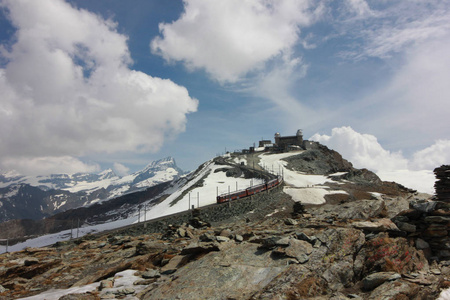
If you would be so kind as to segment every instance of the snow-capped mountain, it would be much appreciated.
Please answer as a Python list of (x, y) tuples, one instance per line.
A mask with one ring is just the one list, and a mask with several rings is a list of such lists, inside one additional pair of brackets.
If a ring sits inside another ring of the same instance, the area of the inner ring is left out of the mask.
[(98, 174), (83, 173), (69, 174), (54, 174), (46, 176), (26, 176), (11, 172), (0, 175), (0, 206), (3, 210), (0, 214), (0, 222), (12, 219), (23, 218), (39, 219), (72, 208), (86, 206), (120, 196), (124, 194), (144, 189), (158, 184), (176, 179), (185, 173), (177, 165), (172, 156), (149, 163), (143, 170), (121, 177), (117, 175), (110, 169), (105, 170)]

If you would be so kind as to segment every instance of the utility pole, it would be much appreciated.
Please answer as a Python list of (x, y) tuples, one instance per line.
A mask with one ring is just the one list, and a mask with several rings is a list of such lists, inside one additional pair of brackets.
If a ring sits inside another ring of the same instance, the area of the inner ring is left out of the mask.
[(140, 223), (140, 217), (141, 205), (138, 205), (138, 223)]
[(71, 221), (71, 227), (70, 240), (73, 238), (73, 218)]

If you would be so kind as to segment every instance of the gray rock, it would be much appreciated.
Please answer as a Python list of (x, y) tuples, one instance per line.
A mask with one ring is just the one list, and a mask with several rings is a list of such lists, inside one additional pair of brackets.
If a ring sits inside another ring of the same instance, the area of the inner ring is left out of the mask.
[(122, 295), (130, 295), (135, 293), (135, 290), (134, 289), (129, 287), (125, 287), (125, 288), (118, 289), (115, 293), (115, 294)]
[(24, 266), (29, 266), (34, 265), (39, 263), (39, 260), (36, 258), (32, 257), (28, 257), (24, 259)]
[(185, 237), (186, 235), (186, 230), (181, 227), (180, 226), (177, 230), (177, 234), (181, 237)]
[(231, 240), (227, 237), (223, 236), (216, 236), (216, 240), (219, 242), (228, 242)]
[(306, 234), (302, 232), (298, 232), (300, 233), (296, 233), (296, 235), (297, 239), (309, 242), (309, 243), (314, 245), (317, 240), (317, 237), (313, 236), (311, 236), (311, 237)]
[(379, 217), (386, 212), (386, 203), (382, 200), (357, 200), (359, 201), (348, 202), (342, 205), (325, 204), (319, 207), (312, 207), (307, 210), (314, 216), (324, 219), (335, 217), (342, 219), (366, 219)]
[(150, 278), (152, 279), (148, 279), (138, 280), (133, 283), (133, 285), (145, 285), (147, 286), (153, 283), (158, 279), (155, 278)]
[(313, 250), (313, 248), (311, 244), (305, 241), (290, 239), (289, 244), (289, 245), (285, 250), (285, 255), (291, 257), (296, 258), (299, 262), (300, 263), (304, 263), (308, 261), (309, 259), (309, 254), (311, 254)]
[(210, 252), (201, 259), (193, 261), (177, 270), (176, 274), (177, 278), (170, 282), (170, 287), (161, 285), (156, 287), (142, 296), (142, 299), (175, 299), (180, 296), (184, 299), (249, 299), (252, 295), (266, 286), (286, 268), (288, 267), (286, 259), (271, 259), (271, 251), (262, 251), (258, 250), (258, 244), (248, 243), (239, 243), (232, 247), (226, 251), (214, 252)]
[(220, 232), (219, 236), (230, 238), (232, 237), (232, 234), (230, 230), (228, 229), (224, 229)]
[(105, 279), (107, 280), (102, 280), (100, 283), (99, 287), (98, 288), (100, 291), (106, 288), (113, 288), (114, 286), (114, 279)]
[(450, 218), (449, 217), (441, 216), (428, 216), (423, 220), (427, 223), (448, 223), (450, 222)]
[(243, 242), (244, 238), (240, 235), (236, 234), (235, 239), (237, 242)]
[(151, 269), (147, 271), (142, 274), (141, 277), (145, 279), (158, 278), (161, 276), (158, 270)]
[(410, 202), (410, 206), (415, 209), (419, 211), (428, 213), (434, 211), (436, 207), (437, 203), (438, 202), (430, 201), (418, 200), (414, 200)]
[(328, 283), (329, 288), (334, 291), (336, 291), (345, 287), (349, 287), (353, 282), (354, 275), (352, 258), (348, 256), (334, 263), (326, 269), (322, 276)]
[(279, 246), (289, 246), (290, 244), (290, 242), (291, 238), (289, 237), (284, 237), (276, 241), (276, 245)]
[(182, 255), (177, 255), (172, 258), (171, 258), (169, 262), (161, 268), (161, 273), (164, 274), (170, 274), (174, 273), (183, 262), (186, 258), (186, 256)]
[(295, 220), (290, 218), (288, 218), (284, 220), (285, 224), (288, 225), (296, 225), (299, 223)]
[(0, 293), (2, 293), (8, 290), (5, 288), (1, 285), (0, 286)]
[(419, 250), (422, 250), (430, 248), (430, 245), (425, 241), (419, 238), (415, 241), (416, 248)]
[(255, 242), (257, 242), (261, 243), (261, 247), (264, 248), (268, 249), (272, 249), (277, 246), (277, 241), (280, 240), (280, 237), (276, 236), (270, 236), (259, 240), (255, 240)]
[(372, 300), (387, 299), (410, 299), (417, 294), (420, 288), (417, 284), (407, 282), (402, 280), (397, 280), (399, 281), (393, 282), (389, 281), (384, 283), (373, 290), (369, 295), (368, 299)]
[(403, 231), (407, 232), (412, 233), (416, 232), (416, 226), (412, 224), (404, 222), (396, 222), (397, 227), (402, 231)]
[(195, 235), (193, 234), (191, 229), (189, 227), (188, 229), (187, 227), (185, 236), (191, 238), (189, 239), (194, 239), (195, 237)]
[(401, 278), (401, 275), (395, 272), (377, 272), (379, 273), (374, 273), (369, 275), (364, 278), (362, 282), (363, 284), (363, 288), (366, 290), (372, 290), (384, 283), (384, 282), (399, 279)]
[(355, 228), (356, 228), (373, 232), (395, 231), (399, 231), (398, 227), (390, 220), (388, 219), (385, 218), (374, 221), (367, 221), (355, 222), (350, 225)]
[(213, 235), (209, 233), (204, 233), (199, 237), (200, 241), (206, 242), (210, 242), (215, 240), (215, 239), (214, 235)]
[(148, 242), (139, 242), (136, 246), (136, 255), (144, 255), (150, 253), (158, 252), (165, 249), (165, 245), (164, 244), (151, 241), (146, 241)]
[(198, 253), (202, 253), (201, 252), (205, 253), (213, 251), (218, 251), (220, 250), (218, 246), (217, 242), (198, 242), (194, 241), (184, 248), (181, 252), (182, 255)]

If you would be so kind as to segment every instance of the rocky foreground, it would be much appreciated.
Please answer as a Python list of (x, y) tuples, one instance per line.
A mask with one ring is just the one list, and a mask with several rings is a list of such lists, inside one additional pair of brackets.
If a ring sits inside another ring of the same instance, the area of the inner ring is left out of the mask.
[[(264, 210), (256, 210), (232, 220), (211, 225), (195, 217), (181, 226), (169, 226), (164, 232), (133, 236), (124, 230), (96, 236), (86, 236), (80, 239), (57, 244), (49, 248), (30, 249), (0, 255), (0, 299), (10, 299), (37, 295), (36, 299), (244, 299), (437, 299), (443, 289), (450, 288), (450, 261), (433, 253), (428, 243), (414, 234), (419, 223), (413, 221), (422, 217), (421, 207), (426, 207), (427, 202), (414, 196), (400, 200), (382, 198), (305, 208), (292, 202), (280, 191), (278, 202)], [(73, 287), (87, 287), (86, 290), (71, 290), (51, 296), (48, 291), (54, 289), (65, 289)], [(448, 230), (448, 217), (443, 210), (441, 218), (432, 219)]]

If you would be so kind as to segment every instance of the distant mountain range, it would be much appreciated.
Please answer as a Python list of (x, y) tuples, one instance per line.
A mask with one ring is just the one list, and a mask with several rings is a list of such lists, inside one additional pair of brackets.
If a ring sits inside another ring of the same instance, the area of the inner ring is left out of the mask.
[(158, 184), (174, 180), (186, 173), (177, 166), (175, 161), (171, 156), (152, 162), (141, 171), (121, 177), (117, 175), (110, 168), (98, 174), (83, 173), (71, 174), (54, 174), (47, 176), (26, 176), (11, 172), (0, 175), (0, 222), (15, 219), (40, 219), (60, 212), (79, 207), (84, 207), (129, 193), (145, 189)]

